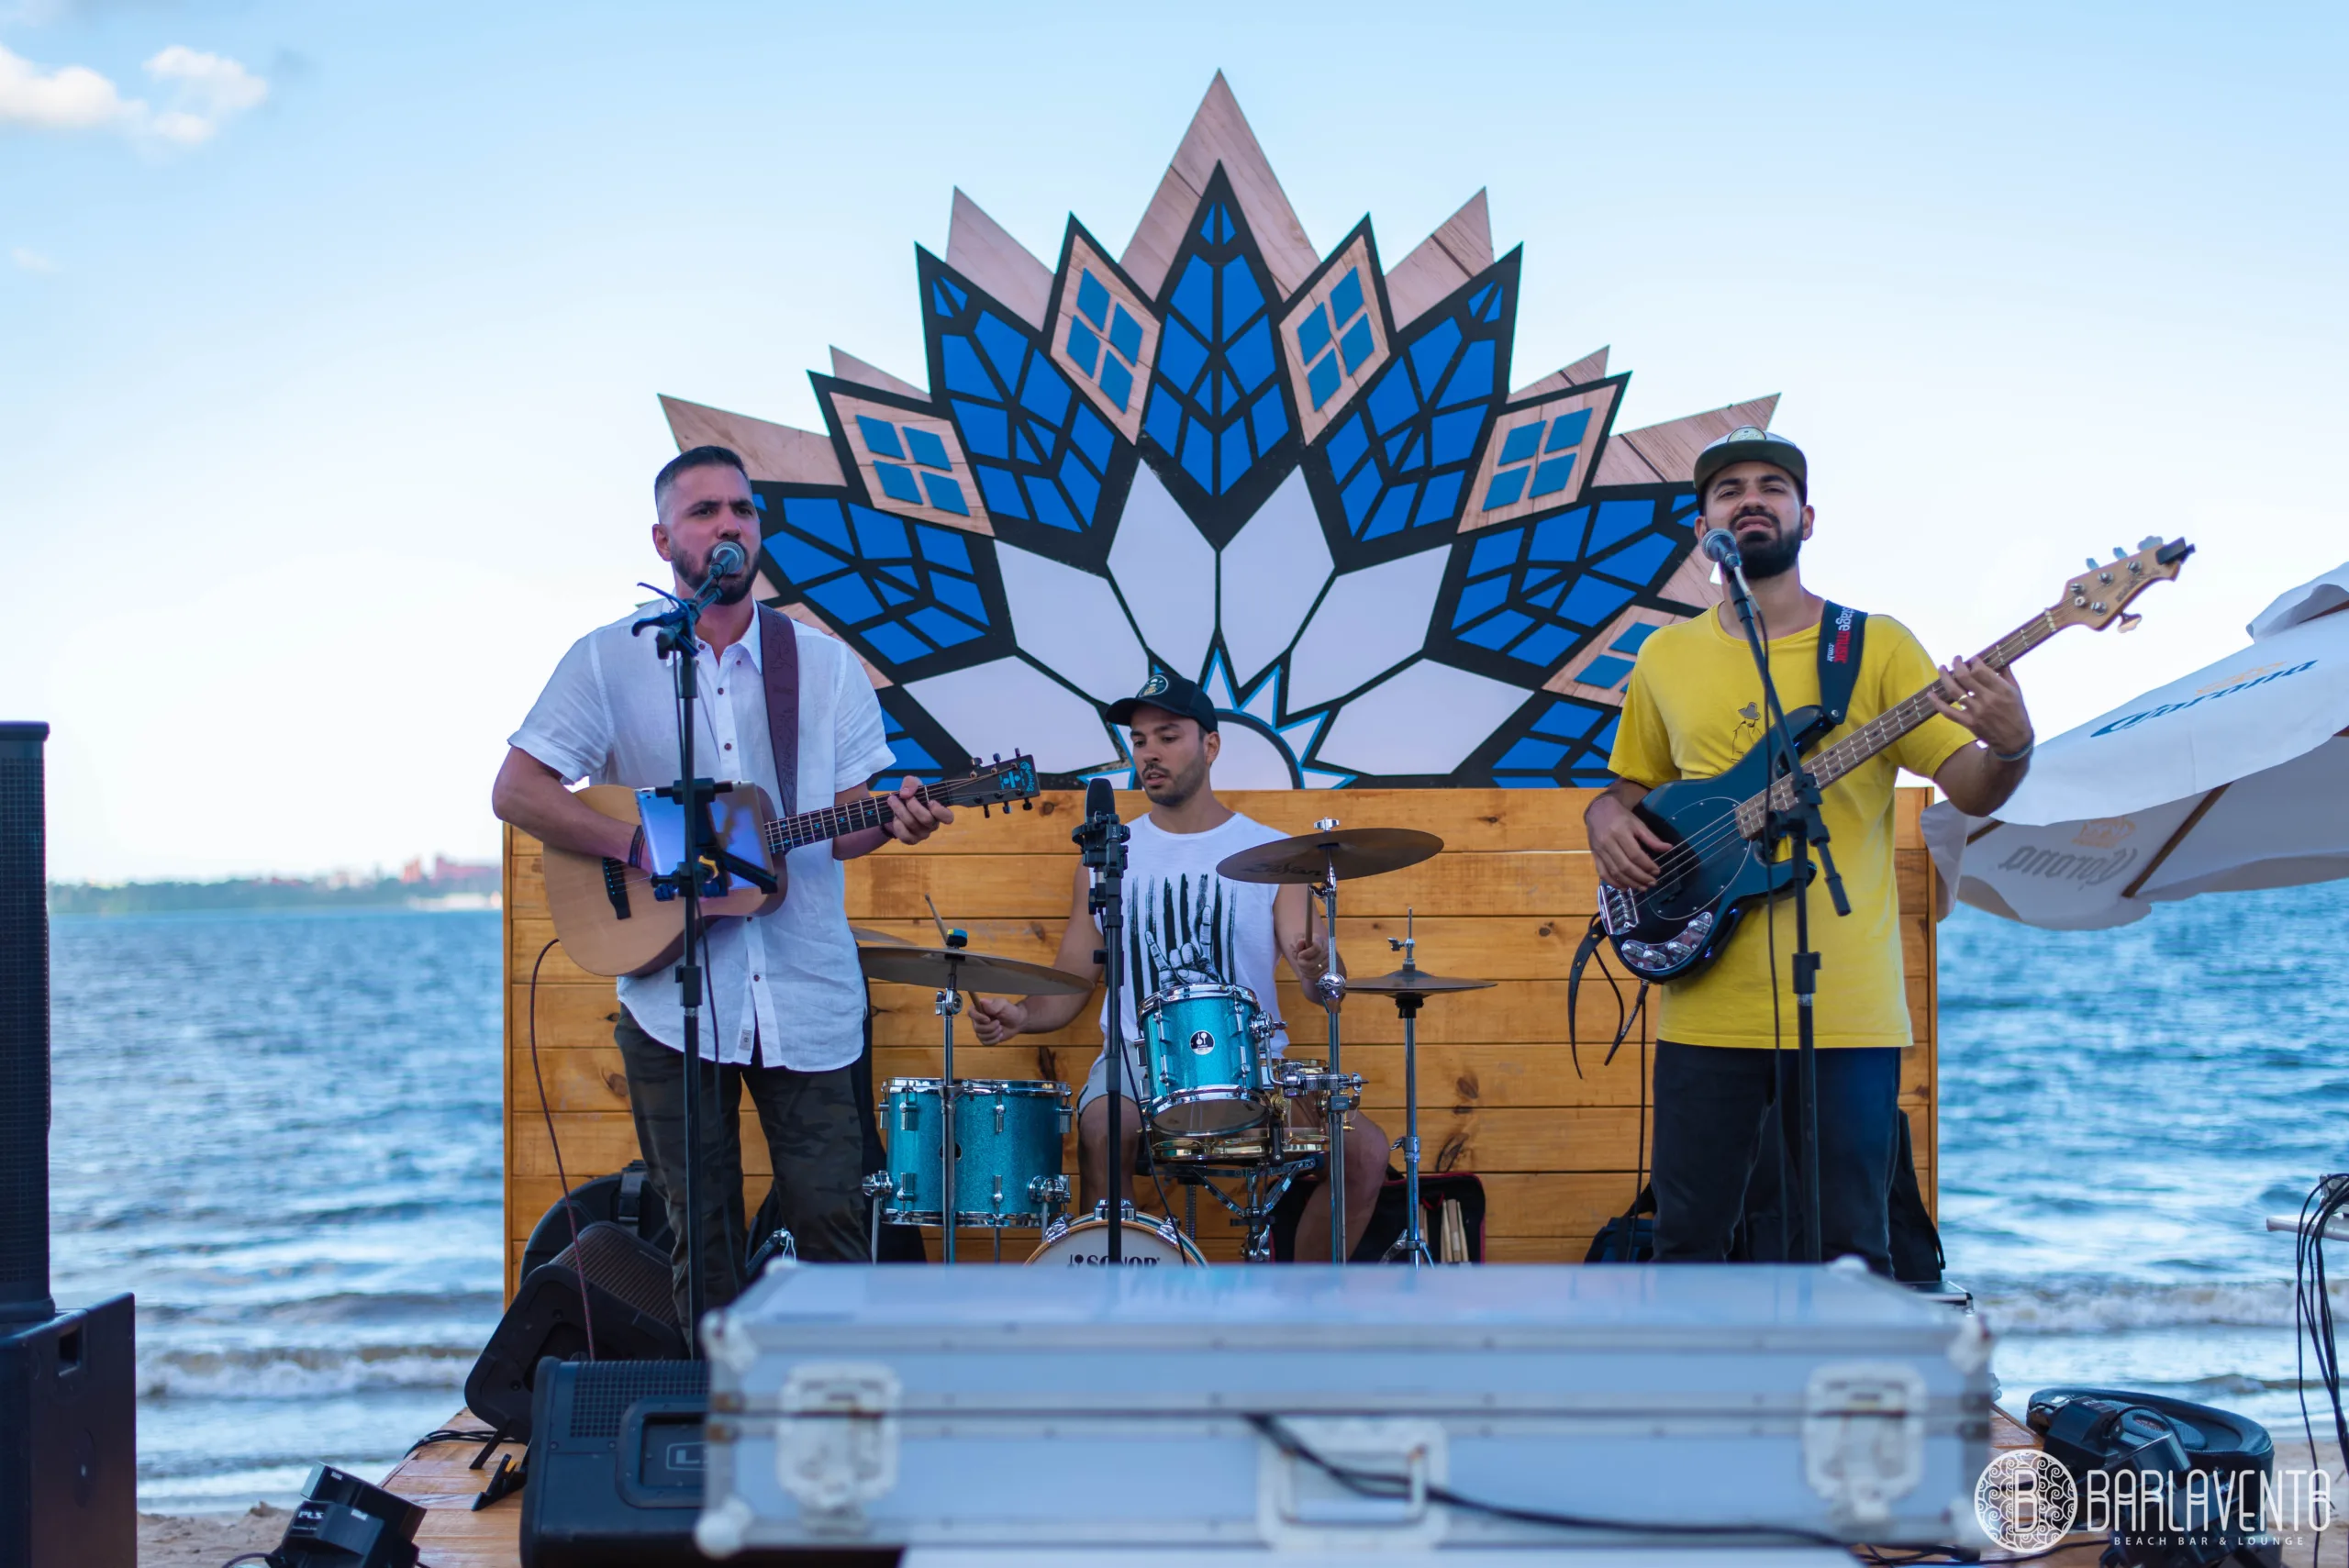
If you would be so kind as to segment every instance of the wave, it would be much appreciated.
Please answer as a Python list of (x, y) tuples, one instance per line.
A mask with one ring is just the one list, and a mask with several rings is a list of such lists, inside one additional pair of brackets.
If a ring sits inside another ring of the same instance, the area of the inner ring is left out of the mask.
[(295, 1346), (217, 1350), (174, 1350), (140, 1356), (137, 1392), (140, 1398), (223, 1398), (264, 1400), (304, 1400), (352, 1393), (400, 1389), (459, 1389), (481, 1351), (478, 1344), (443, 1345), (398, 1344), (350, 1347)]
[[(2154, 1282), (2081, 1279), (2038, 1281), (2006, 1280), (1976, 1284), (1977, 1307), (1995, 1332), (2012, 1334), (2099, 1334), (2141, 1329), (2218, 1326), (2290, 1329), (2295, 1322), (2294, 1286), (2289, 1281)], [(2335, 1313), (2349, 1317), (2349, 1282), (2330, 1287)]]

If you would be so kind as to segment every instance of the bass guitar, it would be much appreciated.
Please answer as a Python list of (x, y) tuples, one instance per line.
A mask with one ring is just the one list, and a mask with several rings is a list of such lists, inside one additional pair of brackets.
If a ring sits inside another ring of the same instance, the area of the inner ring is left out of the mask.
[[(542, 853), (546, 895), (557, 933), (571, 962), (591, 973), (611, 976), (643, 974), (676, 962), (684, 944), (683, 901), (657, 892), (651, 873), (618, 861), (547, 847)], [(718, 842), (734, 855), (770, 873), (777, 884), (770, 895), (742, 878), (707, 873), (700, 906), (706, 917), (753, 916), (779, 906), (788, 893), (787, 851), (885, 824), (891, 817), (881, 795), (777, 818), (764, 790), (752, 784), (723, 784), (710, 813)], [(918, 788), (917, 797), (941, 806), (989, 807), (1019, 802), (1030, 808), (1041, 785), (1032, 758), (1019, 754), (964, 777)], [(576, 796), (607, 817), (631, 823), (663, 810), (682, 818), (674, 804), (649, 792), (616, 785), (590, 785)], [(682, 828), (671, 836), (682, 844)]]
[[(1671, 847), (1656, 855), (1661, 877), (1655, 884), (1639, 891), (1598, 884), (1599, 918), (1617, 955), (1632, 973), (1653, 983), (1692, 977), (1716, 961), (1752, 906), (1792, 893), (1796, 877), (1815, 878), (1816, 865), (1771, 861), (1762, 840), (1768, 813), (1792, 808), (1795, 786), (1782, 774), (1773, 779), (1774, 749), (1766, 738), (1717, 778), (1669, 782), (1650, 792), (1634, 809), (1638, 817)], [(2117, 620), (2128, 630), (2142, 617), (2123, 611), (2153, 582), (2174, 579), (2193, 547), (2179, 539), (2164, 544), (2156, 537), (2068, 581), (2057, 601), (1976, 657), (1999, 671), (2068, 626), (2101, 629)], [(1931, 685), (1854, 729), (1810, 761), (1809, 773), (1822, 790), (1935, 715)], [(1796, 750), (1806, 756), (1829, 729), (1817, 706), (1805, 706), (1785, 716)]]

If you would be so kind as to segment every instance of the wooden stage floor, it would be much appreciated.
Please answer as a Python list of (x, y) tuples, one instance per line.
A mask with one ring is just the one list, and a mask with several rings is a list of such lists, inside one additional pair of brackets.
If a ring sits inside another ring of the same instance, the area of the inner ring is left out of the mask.
[[(395, 1467), (383, 1483), (387, 1488), (429, 1510), (416, 1539), (422, 1562), (433, 1568), (518, 1568), (519, 1495), (511, 1496), (475, 1513), (471, 1507), (501, 1454), (510, 1454), (518, 1465), (524, 1458), (522, 1444), (502, 1445), (478, 1471), (470, 1467), (480, 1443), (443, 1442), (424, 1447)], [(2094, 1568), (2102, 1551), (2102, 1540), (2082, 1538), (2081, 1543), (2028, 1560), (2057, 1568)], [(1992, 1443), (1998, 1449), (2034, 1447), (2034, 1436), (2005, 1412), (1993, 1407)], [(478, 1429), (482, 1423), (468, 1411), (461, 1411), (443, 1425), (447, 1429)], [(1991, 1551), (1980, 1560), (1986, 1563), (2009, 1560), (2006, 1555)], [(1496, 1568), (1507, 1562), (1508, 1553), (1494, 1553)], [(1855, 1561), (1865, 1562), (1867, 1557), (1855, 1551)]]

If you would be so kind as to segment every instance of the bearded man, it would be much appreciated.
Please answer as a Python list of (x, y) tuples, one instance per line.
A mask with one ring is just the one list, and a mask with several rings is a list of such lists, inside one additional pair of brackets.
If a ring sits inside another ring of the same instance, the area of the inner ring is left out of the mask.
[[(842, 862), (895, 840), (918, 843), (952, 815), (918, 798), (908, 777), (889, 799), (888, 824), (789, 851), (787, 898), (752, 917), (713, 919), (707, 928), (701, 1057), (714, 1067), (685, 1069), (680, 989), (670, 969), (619, 978), (614, 1037), (625, 1065), (638, 1143), (664, 1195), (675, 1243), (673, 1280), (681, 1324), (687, 1321), (685, 1092), (693, 1080), (704, 1158), (696, 1189), (702, 1212), (704, 1303), (714, 1310), (738, 1296), (745, 1244), (738, 1106), (748, 1090), (768, 1143), (784, 1221), (804, 1259), (865, 1261), (864, 1120), (851, 1078), (863, 1050), (866, 992), (844, 911)], [(651, 543), (684, 596), (704, 588), (718, 545), (736, 544), (743, 560), (699, 621), (696, 760), (710, 779), (759, 784), (780, 811), (864, 799), (869, 780), (895, 761), (869, 679), (848, 647), (749, 599), (761, 539), (758, 507), (740, 456), (720, 446), (685, 450), (656, 474)], [(571, 780), (642, 787), (674, 784), (680, 753), (673, 674), (651, 635), (631, 635), (634, 614), (587, 633), (568, 651), (510, 745), (492, 793), (496, 816), (554, 846), (646, 868), (642, 833), (592, 808), (565, 788)], [(796, 709), (797, 723), (774, 735), (769, 715)]]
[[(1814, 1011), (1822, 1258), (1858, 1254), (1876, 1273), (1890, 1274), (1888, 1196), (1897, 1141), (1900, 1051), (1910, 1044), (1894, 873), (1894, 787), (1901, 769), (1930, 779), (1965, 813), (1991, 816), (2022, 781), (2034, 740), (2030, 717), (2009, 677), (1962, 657), (1938, 672), (1911, 632), (1887, 616), (1867, 616), (1846, 718), (1818, 744), (1821, 749), (1932, 684), (1937, 715), (1824, 790), (1821, 811), (1852, 914), (1812, 918), (1809, 931), (1821, 961)], [(1766, 913), (1745, 920), (1710, 968), (1662, 986), (1654, 1063), (1654, 1253), (1657, 1261), (1720, 1261), (1728, 1257), (1773, 1105), (1792, 1099), (1797, 1053), (1775, 1049), (1795, 1031), (1795, 996)], [(1716, 777), (1765, 739), (1767, 721), (1759, 678), (1733, 603), (1652, 634), (1638, 651), (1609, 763), (1617, 777), (1585, 814), (1597, 871), (1607, 882), (1634, 890), (1653, 886), (1667, 843), (1633, 812), (1649, 790), (1675, 779)], [(1820, 702), (1822, 598), (1804, 586), (1798, 556), (1814, 526), (1805, 455), (1791, 440), (1744, 426), (1706, 447), (1695, 464), (1703, 532), (1720, 526), (1738, 539), (1775, 682), (1787, 711)]]

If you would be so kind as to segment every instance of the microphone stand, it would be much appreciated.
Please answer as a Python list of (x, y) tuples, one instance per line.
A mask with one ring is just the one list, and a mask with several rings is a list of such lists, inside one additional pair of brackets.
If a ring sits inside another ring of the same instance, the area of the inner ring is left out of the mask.
[(1108, 1116), (1107, 1164), (1110, 1167), (1106, 1206), (1108, 1221), (1106, 1253), (1111, 1266), (1122, 1262), (1122, 1206), (1117, 1188), (1131, 1175), (1122, 1157), (1123, 1037), (1122, 1008), (1124, 973), (1122, 884), (1130, 829), (1118, 820), (1105, 786), (1099, 809), (1091, 811), (1071, 836), (1082, 850), (1082, 863), (1095, 873), (1088, 905), (1102, 930), (1104, 947), (1095, 956), (1103, 963), (1108, 989), (1104, 1037)]
[[(1763, 686), (1771, 755), (1770, 784), (1765, 792), (1762, 847), (1766, 858), (1782, 840), (1791, 844), (1789, 860), (1798, 868), (1793, 879), (1797, 936), (1791, 964), (1798, 1011), (1798, 1115), (1800, 1195), (1804, 1222), (1801, 1262), (1822, 1262), (1814, 1002), (1820, 955), (1810, 948), (1808, 888), (1811, 877), (1809, 851), (1817, 848), (1837, 916), (1847, 916), (1851, 910), (1830, 847), (1819, 785), (1800, 757), (1787, 722), (1758, 624), (1758, 614), (1734, 539), (1725, 539), (1725, 548), (1705, 551), (1721, 565)], [(1776, 797), (1780, 776), (1789, 780), (1792, 802), (1782, 809)]]
[(707, 1305), (702, 1267), (706, 1246), (698, 1193), (702, 1158), (698, 1095), (702, 1078), (699, 1047), (699, 1010), (705, 981), (699, 960), (704, 935), (702, 865), (713, 862), (713, 879), (720, 884), (729, 874), (740, 875), (768, 894), (777, 886), (774, 875), (729, 853), (719, 845), (708, 815), (718, 789), (714, 781), (695, 777), (695, 706), (697, 700), (698, 619), (720, 592), (720, 579), (713, 573), (699, 592), (687, 600), (654, 588), (673, 607), (633, 623), (631, 635), (657, 628), (656, 651), (671, 661), (678, 711), (679, 773), (677, 783), (655, 793), (677, 802), (683, 813), (685, 849), (675, 872), (652, 876), (656, 898), (682, 897), (684, 945), (676, 977), (681, 994), (684, 1040), (685, 1176), (688, 1322), (684, 1326), (688, 1359), (699, 1359), (697, 1328)]

